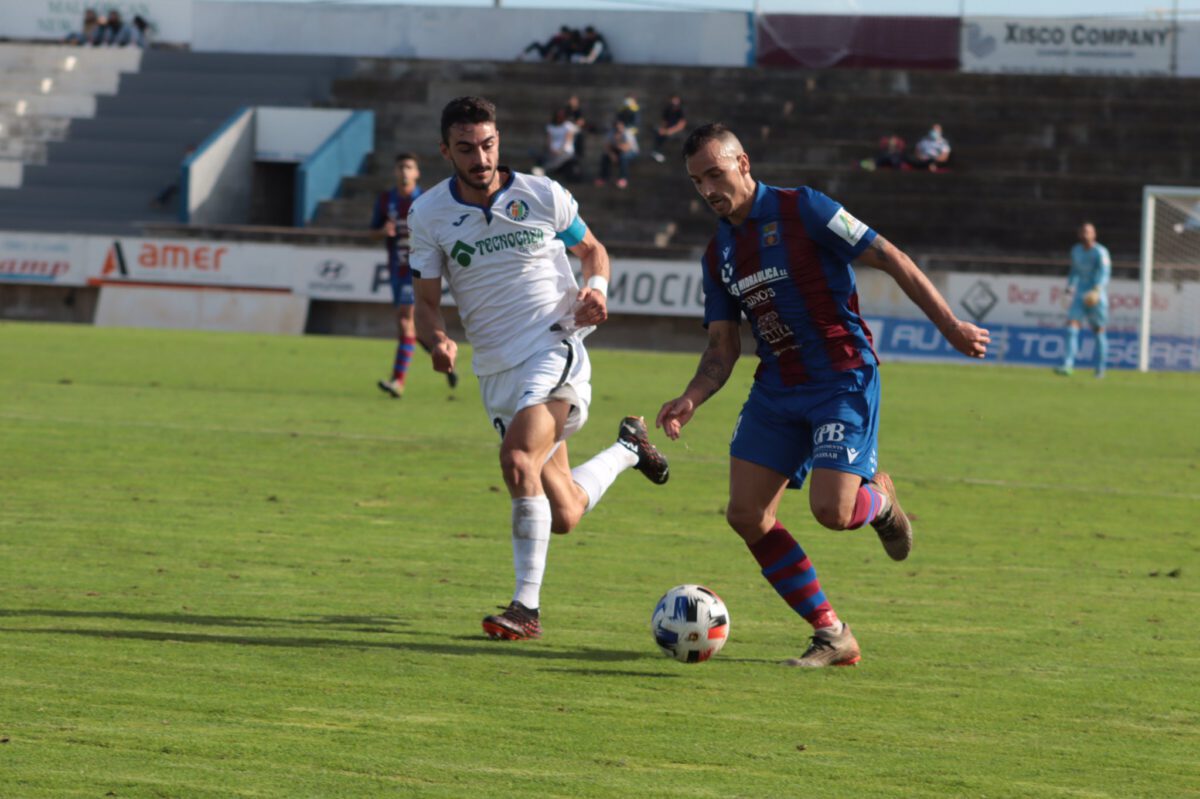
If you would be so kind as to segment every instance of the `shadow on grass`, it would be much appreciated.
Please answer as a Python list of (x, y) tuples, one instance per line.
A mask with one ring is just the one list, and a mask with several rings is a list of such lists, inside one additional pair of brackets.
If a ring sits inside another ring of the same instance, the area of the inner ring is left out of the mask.
[(0, 633), (55, 635), (69, 635), (94, 638), (204, 644), (222, 644), (290, 648), (339, 648), (365, 650), (379, 649), (465, 656), (498, 655), (550, 660), (584, 660), (600, 662), (630, 661), (652, 657), (652, 653), (613, 650), (587, 650), (559, 651), (542, 648), (537, 644), (518, 644), (486, 641), (481, 638), (474, 644), (466, 643), (462, 644), (429, 642), (384, 642), (376, 640), (294, 637), (269, 637), (134, 630), (111, 630), (52, 628), (20, 628), (0, 627)]
[(660, 672), (640, 671), (625, 669), (597, 669), (577, 668), (547, 667), (540, 671), (547, 672), (570, 674), (574, 674), (591, 677), (658, 678), (677, 679), (684, 675)]
[(356, 615), (330, 615), (307, 618), (272, 618), (266, 617), (198, 615), (183, 613), (135, 613), (115, 611), (82, 611), (58, 609), (34, 609), (0, 609), (0, 618), (47, 617), (69, 619), (105, 619), (223, 627), (307, 627), (320, 626), (356, 632), (397, 632), (390, 627), (407, 627), (410, 623), (396, 616)]

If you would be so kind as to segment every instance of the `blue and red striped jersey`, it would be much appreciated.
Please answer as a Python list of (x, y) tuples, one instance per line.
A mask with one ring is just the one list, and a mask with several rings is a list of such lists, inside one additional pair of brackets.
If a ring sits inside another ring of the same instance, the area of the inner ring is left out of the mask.
[(395, 187), (379, 194), (375, 203), (370, 227), (373, 231), (383, 228), (386, 222), (390, 220), (396, 223), (397, 236), (387, 238), (385, 245), (388, 253), (389, 267), (394, 270), (398, 270), (401, 277), (407, 276), (409, 269), (408, 259), (409, 245), (408, 213), (413, 201), (421, 194), (421, 189), (417, 186), (410, 196), (401, 195)]
[(760, 362), (755, 378), (770, 387), (789, 387), (826, 379), (846, 370), (878, 363), (869, 329), (860, 315), (852, 263), (878, 235), (828, 196), (811, 188), (782, 189), (758, 182), (752, 210), (742, 224), (736, 226), (723, 218), (702, 259), (705, 300), (705, 326), (714, 321), (739, 321), (743, 313), (751, 322)]

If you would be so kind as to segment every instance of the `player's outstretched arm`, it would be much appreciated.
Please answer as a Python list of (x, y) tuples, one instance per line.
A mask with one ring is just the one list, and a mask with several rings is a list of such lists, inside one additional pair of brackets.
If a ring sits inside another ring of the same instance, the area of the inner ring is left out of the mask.
[(607, 320), (607, 288), (611, 270), (607, 250), (589, 229), (581, 240), (569, 250), (580, 259), (585, 286), (578, 293), (575, 308), (574, 321), (577, 326), (582, 327), (597, 325)]
[(923, 312), (957, 351), (969, 357), (984, 358), (990, 339), (989, 331), (957, 318), (941, 294), (908, 256), (879, 234), (858, 258), (856, 262), (879, 269), (890, 275), (907, 295)]
[(435, 371), (446, 373), (454, 371), (458, 345), (447, 335), (441, 309), (441, 279), (428, 279), (414, 278), (415, 308), (414, 314), (418, 340), (430, 351)]
[(709, 343), (702, 356), (695, 375), (681, 396), (663, 404), (656, 420), (656, 426), (663, 429), (671, 440), (678, 439), (682, 426), (688, 423), (700, 405), (720, 390), (728, 379), (741, 353), (741, 340), (737, 321), (714, 321), (709, 324)]

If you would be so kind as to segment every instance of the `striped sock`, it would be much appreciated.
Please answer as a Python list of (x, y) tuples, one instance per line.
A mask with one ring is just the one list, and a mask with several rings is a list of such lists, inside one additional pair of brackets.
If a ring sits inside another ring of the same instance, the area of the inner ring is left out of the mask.
[(790, 607), (803, 617), (815, 628), (835, 626), (839, 624), (838, 618), (822, 591), (815, 571), (808, 557), (786, 529), (777, 523), (763, 538), (748, 547), (762, 568), (762, 574)]
[(885, 495), (869, 484), (863, 484), (858, 490), (852, 517), (847, 529), (858, 529), (877, 518), (886, 508), (887, 500)]
[(407, 371), (414, 351), (416, 340), (414, 337), (404, 337), (400, 342), (397, 347), (393, 370), (393, 379), (397, 381), (402, 385), (405, 383)]

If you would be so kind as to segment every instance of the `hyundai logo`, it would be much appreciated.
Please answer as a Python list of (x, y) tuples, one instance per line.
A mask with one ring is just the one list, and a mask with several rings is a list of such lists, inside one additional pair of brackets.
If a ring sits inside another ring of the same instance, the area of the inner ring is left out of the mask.
[(319, 264), (316, 271), (319, 277), (324, 280), (334, 281), (339, 279), (345, 269), (345, 265), (341, 262), (333, 260), (328, 260)]

